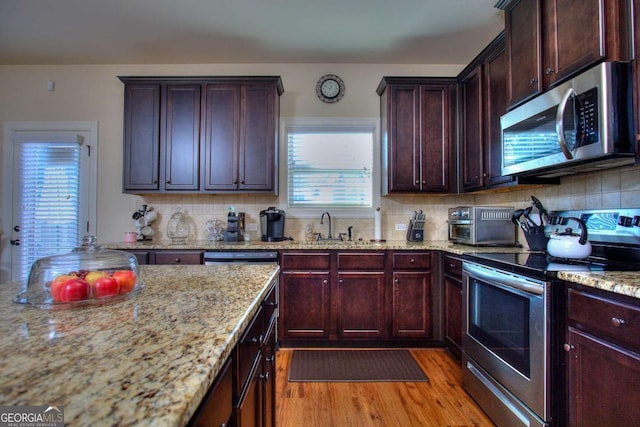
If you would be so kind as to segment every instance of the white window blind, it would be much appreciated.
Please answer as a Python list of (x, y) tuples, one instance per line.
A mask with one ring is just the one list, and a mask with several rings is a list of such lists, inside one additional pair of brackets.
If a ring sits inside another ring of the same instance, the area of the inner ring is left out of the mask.
[(82, 147), (75, 135), (76, 140), (51, 142), (45, 141), (35, 141), (30, 138), (16, 141), (14, 148), (14, 174), (16, 180), (14, 190), (14, 211), (16, 213), (20, 242), (19, 278), (26, 279), (33, 262), (42, 257), (70, 251), (78, 245), (80, 229), (79, 219), (80, 213), (79, 201), (82, 175), (81, 164)]
[(287, 134), (288, 180), (288, 203), (290, 207), (351, 207), (370, 208), (372, 203), (373, 136), (371, 132), (328, 132), (292, 131)]

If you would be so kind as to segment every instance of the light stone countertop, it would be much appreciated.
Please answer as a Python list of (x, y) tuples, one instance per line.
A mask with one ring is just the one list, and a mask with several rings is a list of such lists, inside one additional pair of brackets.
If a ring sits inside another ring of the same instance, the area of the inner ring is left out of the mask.
[(140, 275), (145, 287), (129, 299), (105, 305), (52, 311), (12, 302), (19, 289), (18, 283), (0, 285), (0, 375), (0, 405), (60, 405), (64, 407), (65, 425), (80, 426), (126, 425), (147, 426), (182, 426), (188, 422), (264, 298), (269, 284), (276, 279), (279, 269), (273, 265), (213, 266), (140, 266)]
[[(176, 245), (168, 241), (160, 241), (140, 242), (131, 244), (121, 243), (111, 243), (102, 245), (106, 248), (128, 250), (191, 250), (328, 250), (332, 249), (339, 250), (437, 250), (456, 255), (471, 254), (475, 252), (528, 252), (527, 248), (511, 247), (478, 247), (460, 244), (454, 244), (447, 240), (416, 242), (408, 242), (403, 240), (379, 242), (362, 241), (358, 242), (311, 242), (299, 241), (267, 242), (256, 241), (246, 242), (211, 242), (203, 240), (189, 242), (184, 245)], [(590, 272), (560, 271), (557, 276), (560, 279), (637, 298), (640, 298), (640, 272)]]

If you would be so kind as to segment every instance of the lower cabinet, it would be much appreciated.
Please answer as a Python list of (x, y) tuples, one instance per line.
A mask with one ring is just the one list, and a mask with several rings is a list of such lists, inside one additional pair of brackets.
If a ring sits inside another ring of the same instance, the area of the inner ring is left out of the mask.
[(204, 398), (199, 408), (190, 421), (188, 425), (192, 427), (223, 426), (228, 426), (232, 415), (233, 405), (233, 389), (232, 360), (230, 359), (224, 365), (216, 380)]
[(433, 340), (431, 253), (427, 251), (416, 252), (398, 251), (337, 251), (282, 251), (280, 261), (280, 285), (282, 301), (280, 312), (279, 338), (282, 345), (294, 345), (304, 343), (344, 343), (394, 341), (409, 339)]
[(455, 354), (461, 356), (462, 326), (462, 262), (460, 259), (446, 255), (443, 258), (443, 269), (444, 273), (443, 277), (444, 291), (444, 331), (445, 341), (451, 351)]
[(636, 300), (611, 293), (570, 285), (567, 291), (567, 322), (565, 351), (567, 359), (567, 424), (571, 426), (620, 426), (640, 425), (640, 407), (638, 403), (638, 390), (640, 386), (640, 306)]
[(430, 338), (432, 334), (431, 303), (431, 253), (427, 252), (415, 253), (405, 253), (393, 252), (392, 257), (393, 261), (392, 284), (392, 338)]

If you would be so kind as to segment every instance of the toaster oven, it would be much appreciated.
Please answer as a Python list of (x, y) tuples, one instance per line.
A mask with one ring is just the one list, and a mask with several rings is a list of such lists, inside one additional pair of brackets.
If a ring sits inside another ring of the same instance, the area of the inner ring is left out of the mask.
[(516, 242), (516, 229), (515, 224), (512, 220), (514, 208), (512, 207), (478, 206), (462, 206), (448, 209), (448, 239), (456, 243), (481, 246), (483, 245), (492, 246), (515, 246)]

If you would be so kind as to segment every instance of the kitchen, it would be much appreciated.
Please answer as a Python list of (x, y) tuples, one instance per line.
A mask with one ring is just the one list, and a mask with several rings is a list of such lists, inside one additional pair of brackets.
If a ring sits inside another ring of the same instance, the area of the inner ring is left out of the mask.
[[(226, 64), (122, 65), (0, 65), (1, 85), (5, 99), (0, 107), (2, 122), (30, 120), (54, 121), (67, 120), (99, 120), (100, 162), (98, 182), (98, 241), (105, 242), (119, 240), (123, 233), (132, 229), (131, 214), (146, 203), (167, 216), (177, 207), (185, 209), (197, 225), (198, 239), (204, 239), (205, 222), (210, 218), (224, 218), (230, 205), (247, 214), (249, 223), (257, 227), (259, 211), (268, 206), (279, 206), (279, 197), (249, 195), (227, 196), (148, 195), (143, 197), (123, 194), (114, 182), (120, 182), (122, 171), (122, 107), (123, 87), (117, 75), (281, 75), (286, 90), (281, 99), (281, 116), (286, 117), (296, 116), (307, 117), (379, 117), (379, 98), (375, 91), (382, 75), (456, 76), (464, 65), (342, 64)], [(586, 209), (605, 209), (637, 206), (640, 195), (638, 167), (623, 168), (561, 178), (562, 184), (518, 191), (437, 196), (388, 196), (381, 198), (383, 238), (389, 241), (404, 241), (405, 231), (396, 229), (396, 224), (405, 224), (415, 210), (422, 209), (427, 213), (426, 241), (442, 241), (447, 239), (446, 211), (450, 206), (487, 204), (512, 205), (519, 208), (529, 204), (532, 191), (551, 210)], [(327, 73), (336, 73), (348, 84), (345, 97), (336, 104), (324, 104), (318, 101), (313, 90), (318, 77)], [(371, 239), (374, 227), (372, 218), (342, 218), (334, 216), (334, 229), (342, 231), (353, 225), (356, 238)], [(297, 240), (303, 240), (305, 226), (311, 221), (318, 230), (322, 230), (319, 216), (312, 218), (288, 218), (287, 232)], [(46, 90), (46, 81), (55, 81), (55, 91)], [(485, 44), (502, 29), (497, 24), (495, 32), (488, 37)], [(164, 230), (164, 222), (156, 224), (160, 235)]]

